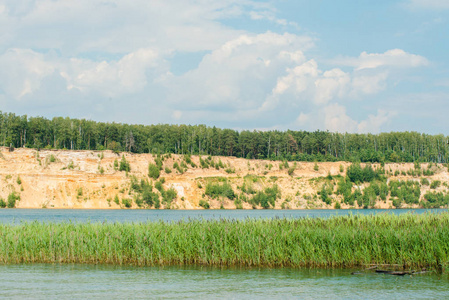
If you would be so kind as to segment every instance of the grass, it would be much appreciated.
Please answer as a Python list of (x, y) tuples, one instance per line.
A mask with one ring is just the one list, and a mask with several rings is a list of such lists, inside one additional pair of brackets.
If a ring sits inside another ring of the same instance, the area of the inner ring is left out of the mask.
[(364, 266), (370, 264), (398, 264), (406, 268), (420, 268), (424, 267), (442, 271), (449, 266), (449, 213), (416, 215), (408, 214), (397, 216), (387, 214), (367, 216), (357, 215), (334, 217), (328, 219), (314, 218), (293, 219), (199, 220), (173, 222), (121, 223), (40, 223), (0, 224), (0, 263), (91, 263), (143, 265), (159, 265), (182, 264), (262, 266), (317, 267), (331, 267), (338, 268)]

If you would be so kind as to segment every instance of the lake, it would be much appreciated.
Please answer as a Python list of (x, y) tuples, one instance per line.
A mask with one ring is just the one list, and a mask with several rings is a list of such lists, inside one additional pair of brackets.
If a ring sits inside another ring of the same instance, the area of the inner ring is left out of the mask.
[[(271, 298), (276, 299), (296, 298), (303, 299), (376, 299), (380, 298), (397, 299), (449, 299), (449, 279), (447, 273), (441, 274), (431, 273), (409, 276), (397, 276), (375, 273), (371, 271), (355, 275), (350, 274), (358, 270), (324, 269), (261, 268), (184, 266), (146, 267), (100, 265), (61, 264), (20, 264), (16, 265), (0, 265), (0, 298), (21, 299), (58, 299), (62, 298), (115, 299), (131, 298), (135, 299), (150, 298), (239, 299)], [(183, 210), (111, 210), (41, 209), (0, 209), (0, 223), (18, 223), (23, 221), (56, 222), (122, 222), (173, 221), (193, 219), (208, 219), (283, 218), (328, 217), (351, 214), (368, 214), (389, 213), (393, 214), (414, 213), (443, 213), (449, 210), (443, 209), (355, 210)]]
[(259, 298), (282, 299), (289, 298), (314, 299), (449, 299), (449, 281), (446, 275), (428, 274), (409, 276), (394, 276), (371, 272), (360, 275), (351, 275), (352, 270), (293, 269), (287, 268), (270, 269), (266, 268), (225, 268), (172, 266), (166, 267), (133, 267), (98, 265), (65, 265), (36, 264), (32, 265), (0, 265), (0, 297), (16, 299), (58, 299), (62, 298), (81, 299), (126, 299), (171, 298), (220, 299), (252, 299)]
[(389, 213), (393, 214), (414, 213), (419, 214), (428, 212), (435, 213), (447, 212), (449, 209), (372, 209), (350, 210), (123, 210), (79, 209), (0, 209), (0, 222), (7, 223), (12, 223), (24, 221), (59, 222), (123, 222), (138, 222), (157, 221), (161, 220), (166, 221), (175, 221), (193, 219), (218, 219), (222, 218), (233, 219), (258, 218), (289, 218), (322, 217), (341, 216), (351, 214), (368, 214)]

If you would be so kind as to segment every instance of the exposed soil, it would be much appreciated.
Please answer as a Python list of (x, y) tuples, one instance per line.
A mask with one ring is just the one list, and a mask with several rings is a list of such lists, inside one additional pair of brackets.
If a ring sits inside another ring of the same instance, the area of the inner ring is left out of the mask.
[[(112, 200), (117, 196), (121, 199), (127, 198), (132, 199), (134, 195), (129, 193), (131, 178), (150, 180), (148, 176), (148, 165), (155, 162), (155, 157), (151, 154), (114, 153), (110, 151), (70, 151), (54, 150), (16, 149), (11, 153), (8, 148), (0, 148), (0, 197), (6, 200), (9, 194), (14, 191), (20, 194), (21, 200), (15, 205), (20, 208), (91, 208), (112, 209), (123, 208), (123, 203), (117, 204)], [(333, 208), (335, 204), (327, 205), (317, 196), (317, 191), (321, 189), (322, 184), (320, 180), (329, 175), (345, 175), (345, 170), (350, 164), (346, 162), (332, 162), (318, 163), (318, 171), (314, 170), (315, 163), (303, 162), (289, 162), (289, 168), (295, 167), (293, 173), (289, 176), (287, 168), (281, 166), (280, 161), (253, 160), (231, 157), (212, 157), (216, 164), (221, 160), (223, 168), (200, 168), (199, 156), (192, 156), (192, 160), (197, 167), (188, 166), (187, 172), (181, 174), (172, 166), (176, 162), (181, 165), (185, 158), (181, 155), (165, 156), (161, 176), (165, 178), (164, 188), (174, 188), (177, 192), (177, 198), (171, 203), (171, 208), (186, 209), (203, 209), (198, 205), (201, 199), (209, 200), (211, 208), (236, 208), (234, 201), (227, 199), (212, 199), (203, 196), (207, 182), (215, 179), (226, 178), (236, 193), (240, 193), (239, 187), (248, 179), (255, 190), (260, 190), (277, 184), (281, 189), (282, 197), (276, 201), (275, 208), (305, 209), (310, 208)], [(439, 164), (433, 176), (425, 176), (430, 180), (439, 180), (449, 183), (449, 175), (446, 168)], [(120, 161), (123, 154), (131, 167), (130, 173), (114, 169), (114, 160)], [(410, 163), (403, 164), (386, 164), (385, 169), (393, 172), (413, 169), (414, 165)], [(374, 205), (378, 208), (392, 208), (391, 200), (379, 201)], [(419, 180), (422, 177), (400, 176), (394, 178)], [(243, 209), (253, 209), (252, 205), (243, 202)], [(341, 201), (340, 196), (333, 195), (334, 201)], [(421, 187), (422, 195), (429, 187)], [(170, 174), (165, 173), (165, 166), (171, 170)], [(347, 205), (341, 204), (341, 208), (351, 208)], [(131, 207), (138, 208), (134, 201)], [(439, 189), (447, 190), (443, 184)], [(340, 166), (343, 166), (344, 171), (340, 173)], [(381, 167), (375, 164), (375, 168)], [(161, 208), (166, 208), (163, 204)]]

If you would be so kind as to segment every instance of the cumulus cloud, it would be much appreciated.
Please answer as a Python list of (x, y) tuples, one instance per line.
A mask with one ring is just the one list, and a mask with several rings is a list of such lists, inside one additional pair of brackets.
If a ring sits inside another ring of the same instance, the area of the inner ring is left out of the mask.
[(17, 1), (7, 0), (4, 11), (9, 23), (16, 24), (8, 33), (10, 37), (3, 47), (9, 48), (13, 46), (21, 48), (56, 48), (73, 57), (79, 53), (104, 51), (114, 53), (130, 53), (140, 48), (157, 47), (164, 50), (189, 51), (211, 50), (215, 49), (227, 41), (240, 35), (242, 31), (232, 29), (221, 24), (220, 20), (242, 15), (247, 7), (256, 8), (260, 6), (257, 2), (232, 0), (220, 1), (197, 0), (193, 1), (174, 0), (168, 1), (155, 1), (137, 0), (133, 1), (119, 0), (108, 1), (94, 0), (55, 0)]
[[(21, 1), (5, 0), (0, 6), (0, 26), (4, 32), (0, 37), (0, 103), (9, 109), (14, 109), (14, 103), (31, 103), (44, 107), (51, 106), (56, 115), (68, 115), (76, 107), (78, 111), (95, 111), (109, 116), (109, 121), (198, 123), (219, 124), (226, 127), (255, 128), (301, 128), (356, 132), (377, 131), (390, 120), (390, 113), (381, 111), (356, 121), (346, 111), (347, 103), (356, 99), (363, 102), (365, 95), (374, 95), (388, 88), (393, 80), (402, 80), (396, 71), (429, 65), (427, 58), (395, 48), (382, 53), (361, 53), (358, 57), (340, 58), (323, 67), (319, 57), (314, 57), (315, 39), (309, 35), (267, 31), (258, 34), (228, 26), (223, 20), (239, 18), (249, 22), (263, 20), (277, 24), (276, 29), (298, 29), (295, 23), (279, 18), (271, 5), (260, 1), (214, 0), (129, 1), (121, 0), (39, 0)], [(177, 53), (192, 53), (198, 56), (198, 61), (180, 76), (170, 64)]]
[(174, 102), (191, 107), (231, 109), (249, 109), (259, 105), (270, 92), (278, 74), (290, 65), (294, 64), (303, 59), (304, 55), (298, 49), (308, 50), (313, 44), (313, 40), (307, 37), (290, 34), (278, 34), (270, 32), (256, 35), (243, 35), (227, 42), (217, 49), (204, 57), (197, 68), (181, 76), (168, 78), (166, 84), (170, 91), (169, 99)]
[(85, 59), (70, 59), (67, 67), (64, 66), (61, 74), (67, 81), (67, 89), (78, 89), (84, 92), (91, 90), (95, 90), (101, 94), (111, 97), (117, 97), (127, 93), (134, 93), (143, 89), (147, 83), (147, 78), (146, 71), (157, 66), (158, 53), (151, 49), (141, 49), (126, 55), (118, 61), (106, 62), (108, 61), (96, 62)]
[(98, 62), (86, 59), (71, 58), (66, 60), (50, 55), (46, 55), (27, 49), (12, 49), (0, 56), (0, 86), (10, 98), (19, 99), (38, 90), (43, 80), (56, 72), (66, 80), (66, 86), (67, 90), (76, 89), (85, 93), (93, 91), (101, 95), (112, 97), (118, 97), (124, 94), (137, 92), (143, 89), (147, 84), (147, 70), (158, 65), (158, 56), (156, 52), (150, 49), (141, 49), (126, 55), (118, 61), (108, 62), (104, 61)]
[(414, 67), (427, 66), (429, 63), (425, 57), (418, 55), (408, 53), (401, 49), (392, 49), (382, 53), (372, 53), (362, 52), (359, 57), (355, 58), (346, 58), (335, 60), (334, 63), (354, 67), (355, 70), (372, 69), (383, 67), (394, 67), (398, 68), (405, 67)]
[(352, 82), (352, 89), (351, 94), (356, 96), (360, 94), (374, 94), (380, 92), (386, 88), (386, 81), (388, 77), (388, 71), (383, 72), (366, 74), (362, 73), (355, 73)]
[(321, 78), (318, 78), (315, 82), (316, 91), (315, 96), (315, 102), (323, 105), (335, 97), (342, 98), (346, 94), (351, 80), (350, 75), (337, 68), (325, 72)]
[(313, 112), (307, 114), (301, 113), (294, 122), (294, 125), (301, 126), (310, 126), (334, 132), (346, 133), (344, 132), (353, 133), (377, 133), (381, 131), (382, 126), (390, 122), (395, 113), (383, 110), (377, 110), (377, 114), (370, 114), (366, 119), (359, 121), (355, 120), (348, 115), (345, 107), (337, 103), (333, 103), (325, 106)]
[(55, 67), (51, 64), (46, 63), (42, 54), (26, 49), (11, 49), (0, 56), (0, 88), (8, 95), (14, 98), (19, 99), (28, 94), (30, 94), (39, 89), (42, 79), (51, 74), (55, 71)]
[(324, 115), (324, 119), (325, 129), (336, 132), (340, 132), (373, 133), (378, 133), (383, 125), (389, 121), (394, 114), (383, 110), (378, 110), (376, 115), (370, 114), (367, 119), (362, 121), (358, 122), (349, 117), (346, 112), (346, 108), (336, 103), (331, 105), (327, 106), (323, 109)]

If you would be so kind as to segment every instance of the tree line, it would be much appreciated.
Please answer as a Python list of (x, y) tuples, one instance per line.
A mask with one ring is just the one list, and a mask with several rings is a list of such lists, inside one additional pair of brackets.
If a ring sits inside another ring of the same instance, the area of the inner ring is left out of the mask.
[(292, 160), (297, 161), (350, 161), (373, 162), (430, 162), (445, 163), (449, 162), (449, 152), (448, 137), (443, 135), (432, 135), (415, 132), (396, 132), (373, 134), (336, 133), (327, 131), (282, 131), (274, 130), (268, 131), (223, 129), (204, 125), (171, 125), (167, 124), (147, 125), (134, 125), (117, 123), (97, 122), (92, 120), (55, 117), (51, 119), (0, 112), (0, 145), (10, 147), (44, 148), (78, 150), (101, 150), (126, 151), (136, 153), (160, 153), (217, 155), (232, 156), (255, 159)]

